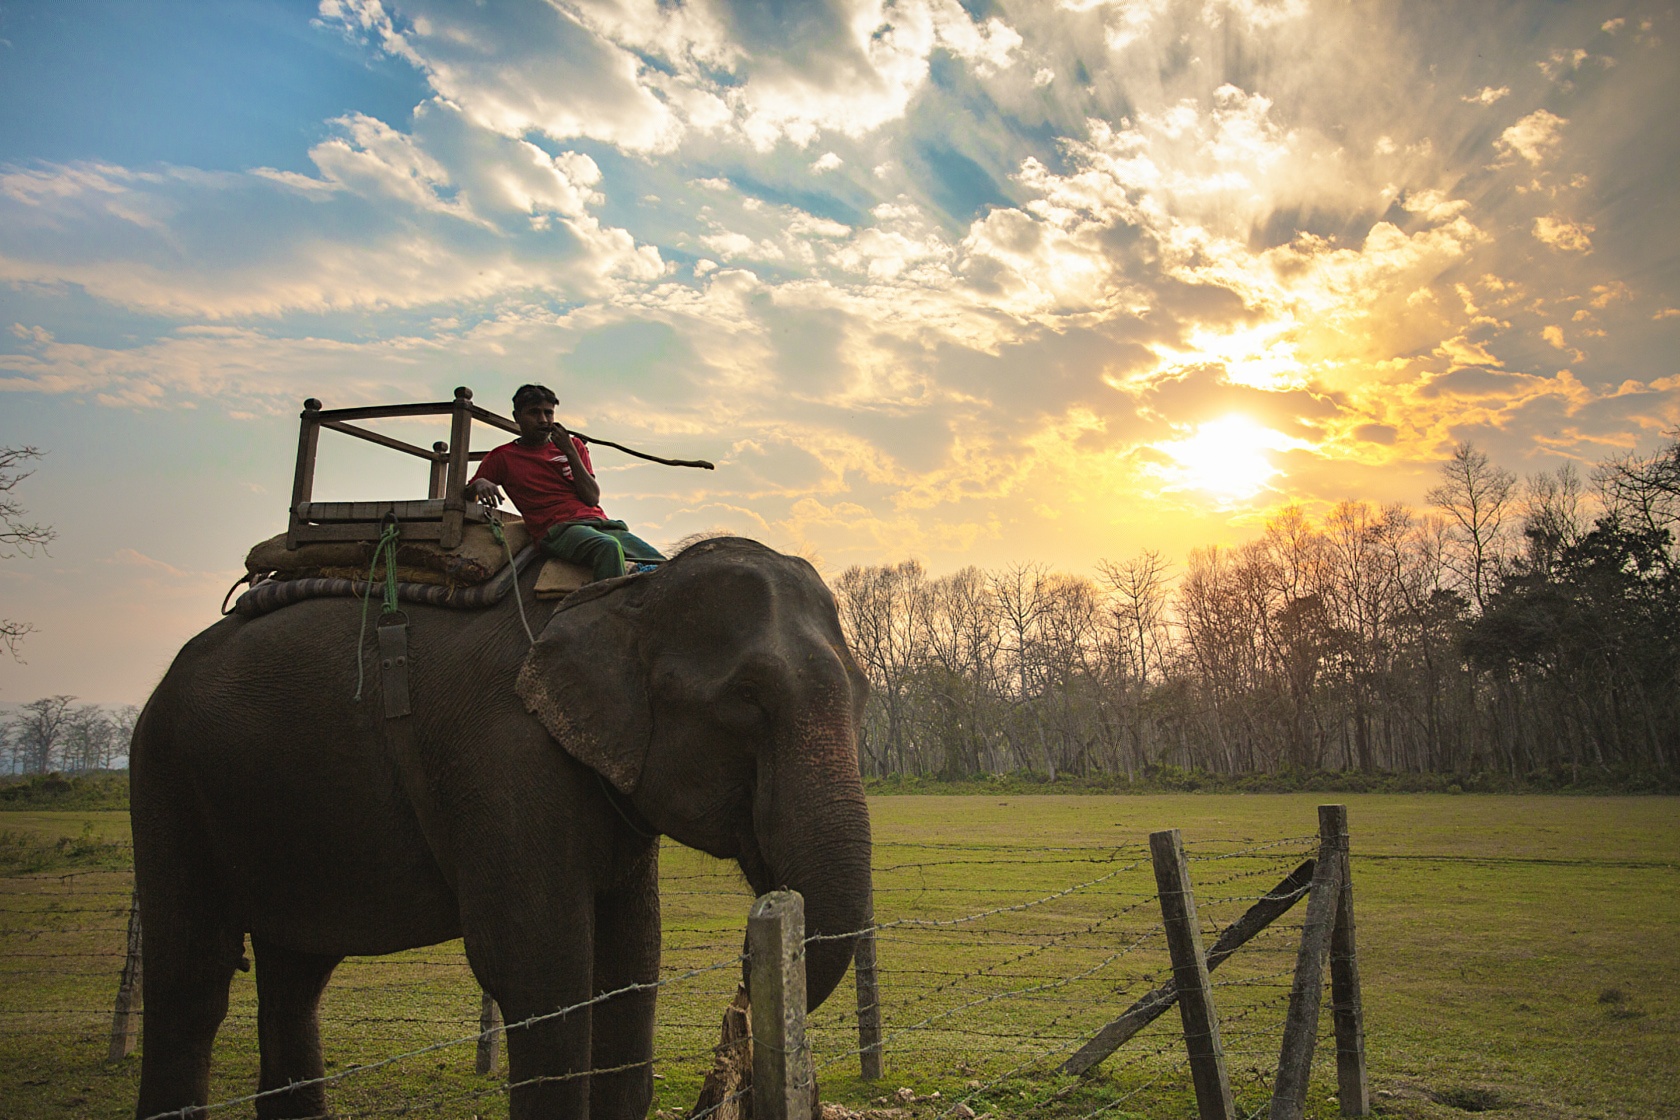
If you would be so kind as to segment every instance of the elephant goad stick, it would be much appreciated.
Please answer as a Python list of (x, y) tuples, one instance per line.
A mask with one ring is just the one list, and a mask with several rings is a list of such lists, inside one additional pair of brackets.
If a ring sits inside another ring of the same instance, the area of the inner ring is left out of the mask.
[(750, 1001), (745, 985), (739, 987), (733, 1000), (723, 1015), (719, 1043), (714, 1049), (714, 1061), (704, 1080), (697, 1102), (689, 1114), (691, 1118), (709, 1114), (708, 1120), (752, 1120), (752, 1098), (751, 1094), (753, 1059), (750, 1025)]

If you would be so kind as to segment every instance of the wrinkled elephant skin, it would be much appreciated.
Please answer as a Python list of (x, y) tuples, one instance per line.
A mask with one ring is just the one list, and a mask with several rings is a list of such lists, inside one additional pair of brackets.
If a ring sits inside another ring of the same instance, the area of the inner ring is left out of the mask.
[[(551, 1015), (507, 1036), (512, 1097), (513, 1117), (642, 1118), (651, 1102), (654, 991), (619, 996), (557, 1017), (550, 1013), (659, 976), (658, 833), (739, 864), (755, 892), (786, 887), (804, 892), (810, 934), (857, 931), (871, 920), (870, 834), (854, 739), (866, 687), (844, 643), (831, 594), (808, 563), (727, 537), (694, 545), (656, 572), (593, 585), (565, 599), (529, 645), (513, 599), (479, 613), (408, 606), (413, 734), (394, 735), (384, 719), (377, 655), (369, 632), (363, 701), (354, 701), (360, 602), (323, 598), (250, 619), (225, 618), (185, 646), (143, 712), (132, 748), (133, 829), (144, 936), (145, 1029), (139, 1117), (206, 1103), (211, 1043), (227, 1008), (229, 982), (250, 935), (258, 981), (261, 1066), (259, 1116), (317, 1115), (327, 1103), (323, 1076), (316, 1008), (333, 969), (344, 955), (384, 954), (462, 936), (473, 972), (511, 1023)], [(855, 946), (845, 938), (813, 943), (807, 966), (812, 1007), (841, 980)], [(529, 612), (534, 572), (520, 584)]]

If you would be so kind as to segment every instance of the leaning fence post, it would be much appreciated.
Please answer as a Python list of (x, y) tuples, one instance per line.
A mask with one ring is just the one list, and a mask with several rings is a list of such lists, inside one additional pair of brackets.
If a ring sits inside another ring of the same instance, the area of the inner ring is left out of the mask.
[(883, 1076), (882, 1026), (877, 966), (877, 943), (875, 930), (872, 925), (859, 939), (854, 959), (854, 968), (857, 992), (860, 1075), (863, 1080), (877, 1080)]
[(813, 1072), (805, 1035), (806, 989), (803, 898), (798, 892), (778, 891), (759, 896), (750, 912), (747, 932), (753, 1054), (753, 1090), (752, 1113), (754, 1120), (811, 1120)]
[(1325, 834), (1325, 818), (1321, 813), (1321, 840), (1320, 851), (1312, 882), (1289, 1002), (1270, 1112), (1270, 1120), (1302, 1120), (1321, 1008), (1323, 975), (1340, 898), (1343, 864), (1339, 835)]
[(1151, 833), (1150, 846), (1188, 1056), (1201, 1120), (1234, 1120), (1236, 1113), (1225, 1065), (1215, 1009), (1213, 1005), (1188, 866), (1179, 831), (1174, 829)]
[(122, 970), (114, 1008), (108, 1055), (108, 1060), (115, 1061), (129, 1056), (135, 1048), (142, 995), (142, 935), (137, 886), (132, 893), (127, 931), (125, 964)]
[(1371, 1112), (1365, 1058), (1362, 1001), (1357, 957), (1346, 805), (1327, 805), (1319, 807), (1320, 830), (1323, 843), (1327, 845), (1333, 841), (1339, 854), (1341, 883), (1330, 950), (1331, 998), (1337, 1049), (1338, 1093), (1341, 1113), (1345, 1116), (1366, 1116)]
[(499, 1006), (488, 992), (481, 993), (480, 1032), (477, 1043), (475, 1070), (479, 1075), (491, 1074), (496, 1066), (500, 1035), (501, 1017)]

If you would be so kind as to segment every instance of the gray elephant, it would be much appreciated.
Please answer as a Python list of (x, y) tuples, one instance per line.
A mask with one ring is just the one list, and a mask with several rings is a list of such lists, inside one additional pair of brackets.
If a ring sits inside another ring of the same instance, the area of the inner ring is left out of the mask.
[[(144, 923), (145, 1030), (139, 1117), (206, 1102), (212, 1041), (227, 1009), (229, 983), (249, 933), (255, 957), (261, 1070), (259, 1116), (307, 1116), (327, 1110), (322, 1085), (285, 1086), (323, 1076), (316, 1009), (333, 969), (345, 955), (383, 954), (462, 937), (473, 973), (514, 1024), (659, 975), (658, 835), (738, 863), (753, 891), (800, 890), (812, 935), (858, 931), (871, 920), (870, 829), (853, 737), (867, 687), (846, 647), (831, 594), (810, 565), (747, 540), (724, 538), (693, 545), (657, 572), (595, 584), (566, 598), (530, 645), (511, 597), (482, 613), (408, 606), (414, 732), (405, 740), (385, 728), (375, 656), (366, 699), (353, 701), (360, 602), (317, 598), (258, 618), (227, 618), (187, 643), (149, 701), (134, 734), (131, 777), (137, 884)], [(649, 989), (508, 1033), (514, 1117), (642, 1118), (651, 1102), (654, 992)], [(809, 1002), (817, 1006), (846, 973), (853, 940), (812, 941), (807, 958)], [(520, 578), (528, 612), (534, 575)]]

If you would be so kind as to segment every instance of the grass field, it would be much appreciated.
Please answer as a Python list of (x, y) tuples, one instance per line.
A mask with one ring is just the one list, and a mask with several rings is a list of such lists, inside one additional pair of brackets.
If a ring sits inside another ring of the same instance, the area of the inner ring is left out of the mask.
[[(1198, 902), (1209, 938), (1309, 852), (1321, 795), (1185, 795), (1148, 796), (873, 797), (883, 1015), (888, 1039), (886, 1080), (858, 1081), (849, 982), (811, 1020), (824, 1099), (862, 1108), (903, 1085), (928, 1098), (908, 1110), (931, 1118), (965, 1097), (980, 1115), (1177, 1119), (1194, 1115), (1176, 1012), (1159, 1019), (1082, 1083), (1054, 1075), (1054, 1068), (1079, 1042), (1163, 977), (1166, 960), (1144, 841), (1155, 828), (1181, 828), (1192, 854)], [(1371, 1081), (1382, 1114), (1412, 1117), (1655, 1117), (1680, 1115), (1672, 1056), (1680, 1051), (1680, 807), (1672, 798), (1338, 794), (1349, 805)], [(4, 813), (0, 827), (0, 1117), (120, 1116), (132, 1108), (138, 1061), (104, 1062), (129, 894), (122, 812)], [(497, 1079), (475, 1075), (470, 1041), (375, 1069), (359, 1068), (431, 1044), (468, 1039), (477, 1031), (478, 994), (456, 944), (341, 965), (322, 1009), (325, 1046), (339, 1112), (505, 1116)], [(669, 844), (663, 857), (667, 979), (661, 998), (657, 1109), (675, 1112), (692, 1104), (734, 982), (748, 895), (728, 867)], [(1213, 976), (1235, 1094), (1245, 1113), (1265, 1105), (1302, 910), (1297, 908)], [(216, 1054), (215, 1100), (255, 1088), (254, 981), (240, 972)], [(1310, 1115), (1335, 1115), (1333, 1048), (1320, 1045)]]

